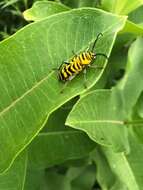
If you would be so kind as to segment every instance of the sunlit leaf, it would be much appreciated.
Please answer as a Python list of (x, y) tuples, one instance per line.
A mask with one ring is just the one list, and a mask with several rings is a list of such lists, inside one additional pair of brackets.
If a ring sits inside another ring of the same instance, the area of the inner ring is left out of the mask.
[(28, 21), (37, 21), (45, 18), (54, 14), (60, 13), (61, 12), (70, 10), (71, 9), (66, 6), (62, 4), (54, 2), (48, 1), (38, 1), (33, 4), (32, 8), (29, 9), (23, 12), (23, 14), (24, 18)]
[[(74, 128), (79, 129), (87, 133), (91, 139), (98, 143), (102, 145), (109, 146), (113, 147), (115, 151), (129, 151), (128, 136), (128, 131), (126, 127), (128, 125), (135, 125), (136, 123), (133, 118), (131, 118), (132, 114), (132, 110), (136, 103), (143, 89), (142, 79), (143, 73), (143, 53), (142, 55), (143, 49), (143, 45), (142, 47), (143, 40), (141, 37), (134, 42), (129, 50), (128, 57), (128, 61), (125, 74), (123, 78), (116, 87), (115, 87), (110, 90), (96, 90), (84, 96), (79, 100), (74, 108), (69, 115), (66, 123), (70, 126)], [(142, 119), (138, 123), (143, 124)]]
[[(86, 90), (83, 84), (83, 75), (82, 73), (70, 82), (64, 90), (64, 94), (60, 92), (63, 87), (63, 83), (58, 80), (56, 72), (52, 71), (52, 68), (59, 67), (64, 60), (69, 60), (73, 55), (72, 51), (78, 53), (86, 48), (95, 40), (97, 35), (101, 32), (103, 33), (103, 37), (98, 42), (96, 49), (99, 52), (109, 54), (111, 50), (117, 33), (124, 25), (126, 18), (113, 15), (100, 10), (94, 9), (82, 8), (55, 15), (43, 20), (27, 26), (0, 44), (0, 82), (1, 86), (0, 91), (0, 97), (1, 101), (0, 108), (0, 168), (1, 172), (8, 168), (17, 155), (28, 145), (44, 126), (49, 115), (55, 110), (70, 99)], [(88, 79), (87, 84), (88, 88), (92, 87), (98, 80), (104, 71), (102, 70), (98, 70), (90, 69), (87, 74)], [(95, 63), (103, 65), (105, 62), (105, 58), (98, 58)]]
[(77, 159), (82, 158), (86, 156), (94, 149), (95, 145), (95, 143), (88, 138), (85, 134), (78, 131), (62, 131), (60, 132), (56, 132), (40, 133), (35, 139), (29, 147), (29, 157), (28, 155), (29, 161), (29, 165), (31, 168), (42, 169), (47, 168), (54, 165), (62, 163), (65, 161), (73, 159)]
[(143, 4), (143, 1), (141, 0), (126, 0), (122, 1), (118, 0), (102, 0), (102, 6), (104, 9), (114, 13), (119, 14), (126, 15), (137, 8)]

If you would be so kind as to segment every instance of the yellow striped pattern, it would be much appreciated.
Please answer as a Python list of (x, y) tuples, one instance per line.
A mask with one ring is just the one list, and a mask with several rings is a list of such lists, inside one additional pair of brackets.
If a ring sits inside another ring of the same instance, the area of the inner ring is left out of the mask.
[(59, 76), (60, 80), (65, 81), (71, 80), (74, 76), (81, 72), (86, 66), (91, 64), (91, 63), (95, 58), (95, 54), (91, 52), (84, 52), (82, 53), (74, 56), (69, 63), (66, 64), (66, 63), (63, 64), (59, 72)]

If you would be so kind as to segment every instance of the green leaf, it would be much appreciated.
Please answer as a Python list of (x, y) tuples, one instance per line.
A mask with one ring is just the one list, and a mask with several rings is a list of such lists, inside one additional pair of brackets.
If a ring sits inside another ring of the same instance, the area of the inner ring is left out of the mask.
[(139, 24), (143, 23), (143, 19), (142, 15), (143, 11), (143, 6), (138, 7), (136, 10), (135, 10), (130, 13), (128, 19), (133, 22), (137, 24)]
[(102, 152), (99, 147), (96, 147), (95, 151), (92, 154), (92, 158), (94, 161), (96, 165), (97, 169), (96, 173), (96, 178), (98, 182), (103, 190), (106, 189), (111, 189), (111, 188), (113, 185), (115, 181), (115, 176), (111, 170), (109, 165), (105, 156)]
[[(0, 44), (0, 98), (1, 100), (0, 109), (0, 172), (2, 172), (7, 168), (8, 168), (18, 154), (28, 145), (44, 126), (50, 114), (59, 107), (66, 102), (77, 95), (83, 93), (85, 90), (83, 83), (83, 75), (82, 73), (69, 83), (62, 94), (63, 83), (58, 80), (56, 72), (52, 71), (52, 68), (59, 67), (64, 60), (69, 60), (73, 55), (72, 51), (78, 53), (85, 50), (96, 38), (97, 34), (102, 32), (104, 36), (98, 42), (97, 48), (98, 52), (102, 52), (109, 55), (113, 45), (117, 32), (124, 26), (126, 18), (113, 15), (97, 9), (82, 8), (58, 14), (41, 21), (30, 24)], [(98, 81), (104, 70), (97, 70), (89, 69), (87, 75), (88, 79), (87, 83), (89, 89), (91, 87)], [(96, 64), (101, 64), (102, 66), (105, 62), (105, 58), (100, 58), (96, 60)]]
[(137, 112), (140, 117), (143, 118), (143, 93), (142, 91), (140, 98), (138, 99), (137, 106)]
[(79, 0), (71, 0), (73, 1), (69, 0), (61, 0), (62, 3), (72, 8), (78, 8), (78, 6)]
[(92, 189), (93, 186), (95, 182), (96, 176), (95, 177), (96, 173), (96, 167), (93, 165), (88, 165), (77, 178), (72, 181), (71, 186), (72, 188), (70, 189), (75, 190), (87, 190)]
[(143, 142), (143, 92), (142, 92), (139, 98), (138, 99), (138, 100), (135, 106), (134, 105), (134, 109), (132, 115), (133, 119), (137, 122), (133, 123), (132, 121), (133, 129), (137, 137), (140, 141), (142, 144)]
[(124, 185), (125, 183), (126, 188), (130, 190), (139, 190), (139, 188), (136, 182), (134, 175), (134, 173), (131, 168), (123, 152), (122, 154), (120, 153), (117, 154), (115, 153), (110, 150), (105, 150), (104, 148), (104, 151), (109, 163), (112, 170), (122, 182)]
[(55, 131), (56, 132), (66, 130), (68, 130), (67, 126), (65, 126), (65, 122), (67, 117), (73, 106), (77, 101), (78, 100), (78, 96), (76, 97), (75, 97), (69, 101), (67, 102), (62, 106), (53, 112), (48, 119), (48, 120), (43, 129), (42, 132), (51, 132)]
[(85, 0), (78, 0), (78, 6), (81, 7), (89, 7), (87, 6), (92, 7), (96, 7), (96, 5), (100, 2), (97, 0), (87, 0), (89, 1)]
[(91, 139), (100, 144), (113, 147), (116, 151), (123, 151), (124, 149), (128, 149), (127, 130), (125, 127), (124, 123), (125, 117), (126, 116), (123, 107), (120, 97), (111, 90), (96, 90), (92, 92), (81, 98), (76, 105), (69, 115), (67, 119), (66, 124), (74, 128), (79, 129), (87, 133)]
[(132, 45), (129, 50), (128, 55), (128, 61), (125, 75), (123, 79), (118, 85), (116, 88), (118, 94), (119, 93), (120, 93), (124, 103), (124, 108), (129, 118), (130, 118), (133, 106), (135, 106), (136, 103), (143, 89), (142, 77), (143, 75), (143, 63), (142, 65), (143, 59), (143, 45), (142, 47), (143, 42), (143, 38), (138, 38)]
[(118, 14), (126, 15), (137, 8), (143, 4), (143, 1), (141, 0), (126, 0), (122, 1), (118, 0), (102, 0), (102, 8), (111, 12)]
[[(91, 139), (100, 144), (113, 147), (116, 151), (120, 151), (129, 150), (127, 134), (128, 134), (127, 129), (125, 125), (129, 124), (130, 125), (134, 125), (137, 123), (131, 118), (132, 114), (132, 110), (136, 103), (143, 89), (142, 79), (143, 73), (143, 53), (142, 55), (143, 49), (143, 39), (139, 38), (134, 42), (129, 50), (128, 57), (128, 62), (125, 75), (119, 84), (114, 88), (110, 90), (96, 90), (82, 97), (78, 102), (74, 108), (70, 113), (67, 119), (66, 123), (70, 126), (74, 128), (79, 129), (87, 133)], [(139, 124), (142, 124), (143, 122), (141, 119)]]
[(28, 169), (27, 167), (25, 180), (24, 187), (23, 189), (16, 189), (19, 190), (39, 190), (39, 189), (43, 190), (45, 186), (45, 170)]
[(92, 156), (94, 161), (95, 161), (95, 163), (97, 167), (97, 180), (101, 188), (104, 190), (110, 189), (111, 190), (127, 190), (127, 188), (126, 184), (122, 183), (122, 181), (117, 177), (115, 173), (110, 166), (106, 157), (104, 154), (103, 148), (101, 151), (101, 148), (103, 147), (97, 147), (95, 151), (94, 151)]
[(9, 189), (18, 190), (22, 190), (24, 187), (26, 173), (27, 165), (27, 152), (23, 152), (19, 157), (18, 156), (14, 163), (8, 171), (3, 174), (0, 175), (0, 189), (3, 190), (11, 190)]
[(131, 149), (130, 154), (126, 155), (127, 160), (133, 172), (134, 176), (135, 179), (138, 185), (140, 190), (142, 190), (143, 188), (143, 180), (142, 182), (143, 174), (143, 164), (142, 159), (143, 151), (143, 147), (142, 143), (139, 142), (138, 139), (137, 139), (132, 135), (131, 134), (129, 138)]
[(131, 33), (137, 35), (135, 36), (142, 35), (143, 33), (143, 27), (141, 25), (137, 24), (134, 23), (128, 20), (127, 20), (125, 25), (124, 28), (120, 31), (121, 35), (123, 33)]
[(142, 160), (143, 148), (142, 144), (139, 143), (135, 137), (130, 134), (129, 137), (130, 145), (131, 149), (130, 154), (120, 153), (116, 153), (114, 152), (110, 149), (103, 148), (103, 151), (105, 155), (112, 170), (118, 178), (122, 183), (122, 184), (126, 185), (126, 188), (130, 190), (142, 190), (143, 188), (143, 183), (142, 179), (143, 175), (143, 164)]
[(86, 156), (94, 149), (95, 145), (95, 143), (88, 138), (84, 133), (77, 131), (62, 131), (60, 132), (56, 132), (40, 133), (35, 139), (29, 147), (29, 156), (28, 154), (29, 162), (29, 166), (30, 168), (39, 169), (47, 168), (54, 165), (59, 164), (65, 161), (72, 159), (77, 159), (82, 158)]
[(23, 12), (23, 14), (24, 18), (28, 21), (38, 21), (54, 14), (60, 13), (61, 12), (70, 10), (71, 9), (66, 6), (62, 4), (54, 2), (48, 1), (38, 1), (33, 4), (32, 8), (29, 9)]
[(46, 176), (46, 180), (45, 178), (47, 186), (46, 190), (54, 190), (58, 189), (59, 190), (71, 190), (70, 183), (68, 179), (67, 180), (66, 175), (63, 175), (58, 173), (54, 171), (47, 171)]
[(6, 190), (14, 188), (16, 190), (23, 190), (21, 189), (27, 190), (32, 189), (34, 190), (41, 187), (44, 181), (44, 170), (52, 166), (57, 165), (65, 161), (73, 159), (77, 159), (82, 158), (86, 156), (94, 149), (95, 145), (95, 143), (90, 140), (85, 134), (78, 131), (70, 131), (65, 132), (53, 132), (39, 134), (34, 140), (28, 149), (28, 161), (27, 158), (27, 154), (25, 153), (21, 153), (21, 154), (14, 162), (10, 169), (5, 173), (1, 175), (0, 176), (0, 189), (4, 189)]
[(9, 0), (2, 3), (4, 4), (1, 8), (3, 9), (14, 4), (18, 2), (18, 0)]
[[(134, 38), (132, 35), (128, 34), (122, 34), (118, 35), (115, 42), (114, 47), (112, 50), (109, 60), (108, 64), (104, 72), (104, 73), (97, 84), (101, 81), (100, 80), (104, 79), (105, 83), (104, 88), (109, 88), (109, 89), (116, 85), (123, 76), (124, 73), (127, 60), (127, 49), (129, 45), (129, 43), (131, 43)], [(96, 88), (96, 85), (95, 86)]]

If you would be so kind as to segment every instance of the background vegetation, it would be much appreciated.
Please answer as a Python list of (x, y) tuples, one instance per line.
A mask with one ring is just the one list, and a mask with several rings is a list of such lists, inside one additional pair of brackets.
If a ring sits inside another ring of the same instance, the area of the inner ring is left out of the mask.
[[(143, 92), (143, 40), (142, 36), (143, 32), (143, 1), (135, 0), (125, 0), (121, 1), (105, 0), (65, 0), (49, 1), (43, 0), (39, 1), (25, 0), (1, 0), (0, 6), (0, 101), (0, 190), (6, 190), (10, 189), (19, 190), (114, 190), (143, 190), (143, 184)], [(57, 74), (52, 68), (58, 68), (64, 60), (70, 60), (73, 56), (74, 51), (77, 55), (92, 45), (100, 31), (104, 36), (100, 38), (94, 51), (107, 54), (109, 58), (108, 61), (102, 57), (98, 57), (93, 64), (103, 66), (103, 70), (88, 69), (87, 74), (87, 89), (84, 88), (84, 84), (83, 73), (71, 80), (61, 94), (61, 90), (64, 84), (58, 80)]]

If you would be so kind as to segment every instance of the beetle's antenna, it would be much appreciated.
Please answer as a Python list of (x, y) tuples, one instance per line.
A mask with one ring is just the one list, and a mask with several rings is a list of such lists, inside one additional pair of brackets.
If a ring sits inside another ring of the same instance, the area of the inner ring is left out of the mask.
[(99, 33), (96, 38), (94, 42), (92, 47), (91, 51), (92, 53), (98, 40), (102, 35), (103, 37), (103, 34), (101, 33)]
[(98, 56), (102, 56), (106, 58), (107, 59), (109, 59), (107, 55), (103, 53), (98, 53), (94, 55)]

